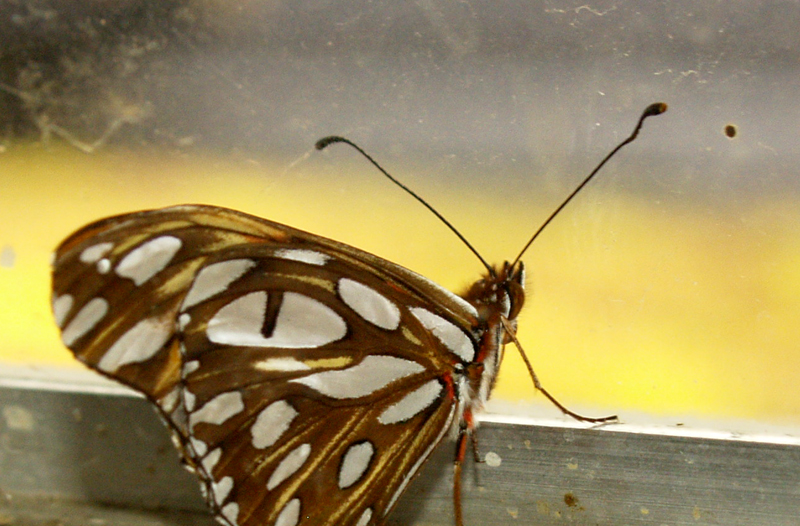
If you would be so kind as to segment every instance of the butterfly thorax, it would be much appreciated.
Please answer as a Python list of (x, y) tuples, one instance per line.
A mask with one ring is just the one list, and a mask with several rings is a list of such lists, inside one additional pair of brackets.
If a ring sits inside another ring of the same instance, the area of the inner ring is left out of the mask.
[[(471, 395), (466, 405), (466, 412), (479, 411), (487, 400), (495, 384), (503, 355), (503, 346), (512, 340), (507, 330), (516, 331), (516, 319), (524, 303), (524, 282), (525, 278), (524, 265), (520, 262), (512, 267), (507, 261), (501, 268), (495, 268), (471, 286), (462, 297), (477, 309), (479, 331), (481, 335), (478, 352), (473, 363), (468, 366), (466, 371)], [(464, 415), (468, 420), (471, 415)]]

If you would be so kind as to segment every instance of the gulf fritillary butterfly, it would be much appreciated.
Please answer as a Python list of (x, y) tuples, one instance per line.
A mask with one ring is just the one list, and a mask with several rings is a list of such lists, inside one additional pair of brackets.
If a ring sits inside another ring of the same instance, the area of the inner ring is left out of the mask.
[[(524, 268), (520, 258), (538, 233), (616, 151), (635, 138), (646, 117), (664, 112), (667, 106), (658, 102), (644, 111), (632, 135), (611, 152), (541, 227), (514, 261), (497, 268), (486, 265), (488, 273), (459, 297), (404, 267), (341, 243), (232, 210), (210, 206), (188, 205), (121, 215), (92, 223), (67, 238), (55, 252), (52, 309), (65, 345), (87, 366), (144, 394), (155, 405), (171, 429), (184, 460), (199, 478), (205, 498), (219, 522), (227, 526), (374, 525), (383, 523), (404, 490), (437, 445), (447, 435), (457, 438), (454, 491), (456, 525), (463, 526), (460, 508), (460, 467), (475, 426), (474, 413), (482, 408), (493, 387), (506, 343), (515, 341), (516, 319), (524, 300)], [(338, 137), (321, 140), (319, 149), (333, 142), (350, 142)]]

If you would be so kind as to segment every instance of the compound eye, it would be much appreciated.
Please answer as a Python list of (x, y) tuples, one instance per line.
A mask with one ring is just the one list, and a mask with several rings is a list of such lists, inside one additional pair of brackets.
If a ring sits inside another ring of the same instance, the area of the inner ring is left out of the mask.
[(507, 318), (512, 321), (516, 319), (523, 305), (524, 305), (525, 295), (523, 286), (519, 283), (515, 281), (512, 281), (508, 283), (507, 291), (510, 304), (509, 312)]

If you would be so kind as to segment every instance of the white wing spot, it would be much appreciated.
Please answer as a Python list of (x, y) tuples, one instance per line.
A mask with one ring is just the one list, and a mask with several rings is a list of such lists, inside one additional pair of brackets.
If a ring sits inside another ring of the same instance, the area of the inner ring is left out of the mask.
[(424, 372), (424, 367), (416, 362), (386, 355), (369, 355), (356, 365), (344, 369), (325, 371), (289, 381), (307, 386), (326, 396), (338, 399), (350, 399), (366, 396), (388, 385), (393, 382), (414, 374)]
[(234, 482), (232, 477), (226, 476), (216, 482), (212, 483), (212, 494), (215, 502), (220, 506), (225, 501), (233, 487)]
[(173, 333), (173, 324), (169, 316), (160, 318), (148, 318), (140, 321), (119, 338), (106, 352), (98, 363), (98, 369), (112, 374), (124, 365), (143, 362), (153, 357), (169, 340)]
[(161, 236), (145, 243), (130, 252), (120, 261), (115, 270), (120, 277), (132, 279), (136, 285), (140, 286), (165, 268), (183, 245), (179, 238), (171, 236)]
[(422, 324), (426, 328), (432, 332), (445, 346), (449, 351), (458, 356), (464, 361), (468, 363), (474, 361), (475, 350), (472, 342), (465, 333), (452, 323), (437, 315), (423, 308), (415, 307), (410, 309), (412, 313)]
[(289, 403), (283, 400), (279, 400), (269, 405), (259, 413), (251, 429), (253, 447), (257, 449), (263, 449), (274, 445), (277, 441), (287, 430), (298, 413)]
[(187, 313), (183, 313), (179, 315), (178, 320), (178, 329), (183, 332), (191, 321), (191, 316)]
[(74, 297), (68, 294), (63, 295), (53, 299), (52, 304), (52, 308), (57, 326), (62, 329), (64, 322), (74, 303)]
[(368, 469), (372, 458), (375, 452), (374, 447), (369, 441), (365, 441), (350, 446), (347, 451), (343, 456), (339, 470), (338, 481), (338, 488), (343, 489), (350, 487), (361, 479)]
[(206, 443), (194, 437), (190, 437), (189, 441), (191, 446), (193, 450), (196, 455), (201, 457), (205, 455), (208, 450), (208, 447)]
[(220, 425), (232, 417), (240, 413), (244, 410), (244, 405), (241, 393), (237, 391), (231, 391), (216, 396), (190, 415), (190, 427), (193, 428), (198, 424), (202, 422), (216, 425)]
[(81, 309), (62, 332), (62, 342), (68, 347), (91, 330), (104, 318), (108, 311), (109, 305), (105, 299), (101, 298), (94, 298), (87, 303)]
[(267, 485), (267, 489), (271, 491), (299, 470), (309, 457), (311, 450), (311, 445), (307, 443), (299, 446), (289, 453), (286, 456), (279, 464), (268, 480)]
[(232, 524), (235, 526), (238, 524), (239, 506), (236, 502), (231, 502), (220, 509), (220, 513)]
[(436, 380), (431, 380), (419, 388), (409, 393), (382, 412), (378, 419), (381, 424), (387, 425), (405, 421), (412, 418), (431, 405), (439, 396), (444, 387)]
[(305, 295), (289, 292), (283, 294), (283, 299), (272, 334), (265, 338), (261, 332), (266, 311), (267, 293), (263, 291), (248, 294), (233, 301), (220, 309), (207, 324), (207, 336), (212, 343), (241, 346), (288, 348), (315, 348), (338, 340), (346, 336), (347, 328), (344, 320), (334, 311), (322, 303)]
[(277, 249), (274, 254), (278, 258), (296, 261), (318, 266), (323, 266), (330, 258), (326, 255), (322, 253), (310, 250), (298, 249)]
[(338, 283), (338, 292), (343, 301), (358, 314), (367, 321), (383, 329), (394, 330), (400, 325), (400, 312), (397, 306), (384, 296), (371, 288), (358, 282), (343, 277)]
[(183, 311), (223, 291), (233, 282), (239, 278), (250, 269), (255, 266), (255, 261), (247, 259), (236, 259), (234, 260), (224, 261), (212, 264), (204, 268), (199, 272), (183, 302), (181, 309)]
[(275, 526), (295, 526), (299, 523), (301, 504), (299, 498), (291, 499), (281, 511), (276, 519)]
[(218, 447), (209, 453), (202, 460), (202, 465), (208, 475), (210, 476), (213, 469), (219, 461), (221, 457), (222, 453), (222, 449)]
[(111, 269), (111, 263), (109, 259), (103, 258), (97, 262), (96, 267), (98, 273), (103, 274), (107, 274)]
[(103, 242), (105, 243), (100, 243), (87, 248), (82, 251), (79, 257), (80, 261), (87, 264), (94, 263), (101, 259), (104, 256), (113, 248), (113, 243), (109, 242)]
[(200, 364), (199, 360), (191, 360), (184, 363), (182, 370), (182, 377), (185, 378), (200, 368)]
[(184, 406), (187, 412), (191, 412), (194, 410), (196, 402), (196, 396), (192, 392), (187, 389), (184, 389), (183, 392)]
[(373, 514), (372, 508), (366, 508), (362, 514), (356, 524), (356, 526), (368, 526)]
[(173, 412), (176, 408), (179, 400), (179, 394), (180, 388), (176, 386), (165, 395), (164, 395), (159, 399), (156, 402), (163, 412), (168, 414)]

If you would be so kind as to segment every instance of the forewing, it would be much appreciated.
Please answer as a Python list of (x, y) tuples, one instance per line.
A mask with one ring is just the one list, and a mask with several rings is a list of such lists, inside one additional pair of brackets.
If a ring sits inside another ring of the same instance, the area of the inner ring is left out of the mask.
[(466, 329), (472, 313), (449, 295), (413, 273), (356, 249), (230, 210), (193, 206), (130, 214), (92, 224), (65, 241), (57, 252), (54, 270), (54, 309), (65, 343), (88, 365), (143, 392), (161, 408), (177, 433), (187, 459), (202, 480), (209, 502), (221, 519), (237, 525), (294, 524), (301, 513), (308, 524), (374, 524), (382, 521), (412, 476), (453, 423), (460, 367), (474, 358), (475, 343)]

